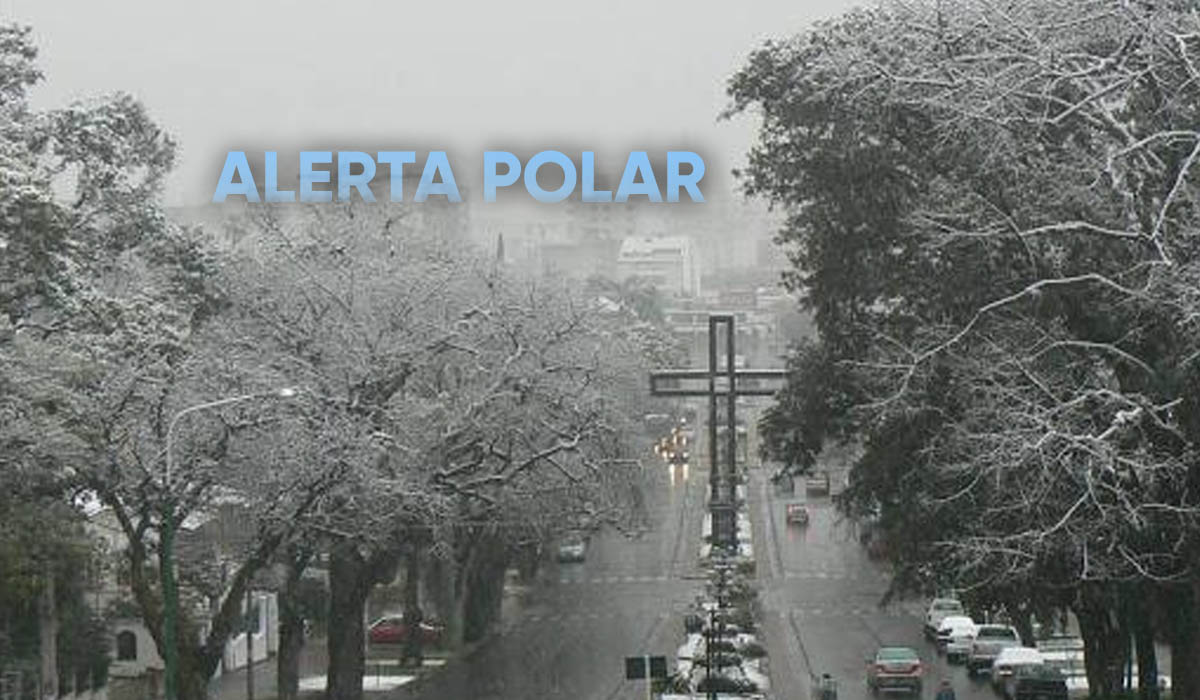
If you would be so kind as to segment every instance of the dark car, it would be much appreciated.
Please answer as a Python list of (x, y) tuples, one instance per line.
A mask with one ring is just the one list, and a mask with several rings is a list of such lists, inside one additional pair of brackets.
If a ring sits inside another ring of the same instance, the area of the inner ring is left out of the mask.
[(586, 551), (586, 540), (578, 536), (572, 537), (562, 542), (559, 546), (557, 556), (557, 561), (561, 563), (577, 563), (585, 561)]
[[(368, 640), (374, 644), (399, 644), (407, 641), (409, 628), (402, 615), (394, 615), (380, 618), (370, 625), (368, 631)], [(442, 636), (443, 628), (437, 625), (423, 622), (419, 625), (421, 644), (426, 645), (436, 645), (440, 643)]]
[(809, 512), (805, 505), (801, 503), (791, 503), (786, 506), (786, 522), (790, 525), (807, 525), (809, 522)]
[(1012, 696), (1014, 700), (1068, 700), (1068, 689), (1065, 677), (1056, 669), (1044, 666), (1040, 667), (1035, 666), (1018, 669), (1012, 682), (1013, 692)]
[(806, 490), (809, 495), (830, 495), (831, 481), (829, 471), (819, 471), (808, 476), (806, 480)]

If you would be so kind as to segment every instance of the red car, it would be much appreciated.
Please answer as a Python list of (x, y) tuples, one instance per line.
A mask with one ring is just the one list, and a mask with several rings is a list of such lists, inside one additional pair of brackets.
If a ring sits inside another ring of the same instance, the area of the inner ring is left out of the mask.
[[(383, 617), (370, 624), (368, 631), (368, 640), (374, 644), (397, 644), (406, 642), (408, 638), (408, 626), (401, 615)], [(443, 628), (439, 626), (423, 622), (419, 626), (421, 644), (426, 645), (437, 645), (441, 640)]]
[(920, 697), (922, 689), (922, 677), (924, 669), (920, 656), (914, 649), (903, 647), (881, 647), (873, 658), (867, 658), (867, 684), (872, 693), (876, 695), (883, 691), (901, 690), (910, 692)]

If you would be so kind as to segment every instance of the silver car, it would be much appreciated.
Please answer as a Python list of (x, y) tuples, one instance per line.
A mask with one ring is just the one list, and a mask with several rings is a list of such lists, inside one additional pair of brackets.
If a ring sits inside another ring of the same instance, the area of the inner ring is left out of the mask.
[(991, 671), (993, 663), (1003, 650), (1010, 647), (1018, 647), (1022, 646), (1019, 636), (1015, 628), (1008, 625), (985, 624), (978, 626), (975, 638), (968, 654), (966, 663), (969, 676), (974, 676), (983, 671)]

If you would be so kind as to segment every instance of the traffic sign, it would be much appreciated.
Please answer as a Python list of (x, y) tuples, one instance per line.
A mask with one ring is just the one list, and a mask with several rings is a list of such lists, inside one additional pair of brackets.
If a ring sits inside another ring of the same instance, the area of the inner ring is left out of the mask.
[(625, 658), (626, 680), (633, 680), (646, 679), (647, 660), (649, 665), (650, 678), (660, 678), (664, 679), (668, 676), (665, 656), (637, 656)]

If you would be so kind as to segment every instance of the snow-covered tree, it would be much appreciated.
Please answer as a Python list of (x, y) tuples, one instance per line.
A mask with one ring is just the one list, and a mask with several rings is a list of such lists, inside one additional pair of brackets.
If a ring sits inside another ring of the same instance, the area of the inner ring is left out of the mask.
[[(1109, 600), (1157, 600), (1176, 613), (1162, 624), (1178, 659), (1200, 655), (1200, 572), (1195, 413), (1197, 182), (1200, 20), (1189, 4), (1062, 0), (997, 3), (959, 0), (952, 2), (894, 2), (848, 13), (792, 40), (766, 46), (731, 80), (732, 111), (761, 110), (763, 123), (745, 175), (746, 188), (783, 208), (788, 218), (779, 236), (795, 263), (785, 279), (815, 314), (822, 340), (794, 361), (798, 373), (766, 427), (781, 456), (802, 463), (830, 436), (857, 438), (865, 447), (844, 506), (880, 517), (900, 567), (898, 583), (915, 586), (958, 585), (1005, 605), (1018, 616), (1041, 604), (1073, 607), (1087, 636), (1092, 687), (1110, 691), (1119, 681), (1109, 669), (1125, 647), (1100, 643), (1118, 629), (1137, 635), (1144, 693), (1153, 694), (1153, 633), (1132, 623), (1151, 616), (1113, 613)], [(1183, 696), (1200, 692), (1200, 677), (1181, 667), (1172, 679)], [(838, 373), (836, 383), (810, 372), (822, 365)]]

